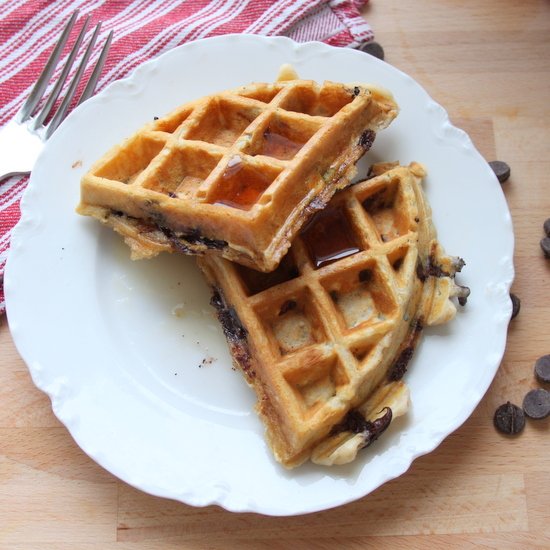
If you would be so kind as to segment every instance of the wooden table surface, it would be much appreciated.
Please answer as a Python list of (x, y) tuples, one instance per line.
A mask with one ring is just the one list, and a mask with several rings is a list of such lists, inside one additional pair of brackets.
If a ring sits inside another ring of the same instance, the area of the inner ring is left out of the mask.
[(543, 221), (550, 216), (550, 7), (548, 0), (503, 1), (499, 0), (422, 0), (410, 3), (399, 0), (373, 0), (364, 11), (386, 53), (386, 60), (418, 80), (434, 99), (446, 107), (453, 121), (468, 132), (485, 158), (505, 160), (512, 168), (512, 178), (503, 185), (514, 222), (516, 240), (514, 292), (521, 298), (521, 313), (510, 325), (506, 353), (493, 384), (469, 420), (430, 454), (415, 461), (407, 473), (360, 500), (340, 508), (300, 517), (278, 518), (229, 513), (216, 506), (198, 509), (145, 494), (117, 480), (84, 455), (52, 413), (48, 398), (33, 386), (26, 367), (13, 346), (5, 316), (0, 322), (0, 549), (60, 549), (269, 548), (442, 548), (550, 548), (550, 419), (529, 422), (521, 436), (511, 439), (498, 434), (491, 423), (495, 408), (507, 399), (520, 404), (526, 391), (537, 386), (532, 372), (535, 358), (550, 352), (550, 260), (544, 260), (539, 246)]

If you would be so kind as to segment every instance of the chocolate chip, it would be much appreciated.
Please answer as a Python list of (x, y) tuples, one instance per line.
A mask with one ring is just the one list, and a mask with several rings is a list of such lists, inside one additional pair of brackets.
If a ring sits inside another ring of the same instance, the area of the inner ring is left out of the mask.
[(372, 280), (373, 274), (371, 269), (364, 269), (359, 272), (358, 277), (360, 282), (368, 282)]
[(404, 258), (402, 257), (400, 258), (398, 258), (392, 265), (393, 269), (397, 271), (400, 269), (403, 264)]
[(458, 302), (461, 306), (465, 306), (469, 297), (471, 293), (471, 291), (469, 287), (461, 285), (456, 285), (457, 292), (456, 293), (457, 298)]
[(533, 419), (543, 419), (550, 415), (550, 392), (541, 388), (529, 391), (524, 398), (523, 403), (523, 409), (526, 415)]
[(226, 338), (232, 341), (244, 340), (247, 336), (247, 331), (242, 324), (234, 308), (227, 305), (219, 289), (214, 289), (214, 291), (210, 303), (217, 311), (218, 318), (222, 326)]
[(279, 314), (280, 316), (283, 315), (289, 311), (296, 308), (297, 304), (294, 300), (286, 300), (282, 305), (280, 309)]
[(540, 245), (545, 257), (546, 258), (550, 258), (550, 237), (545, 237), (540, 241)]
[(519, 298), (514, 294), (510, 292), (510, 296), (512, 303), (512, 310), (511, 319), (513, 319), (517, 316), (520, 311), (521, 306), (521, 302)]
[(500, 406), (496, 409), (493, 420), (495, 428), (501, 432), (508, 435), (515, 435), (519, 433), (524, 429), (525, 423), (525, 419), (524, 412), (517, 406), (509, 402)]
[(407, 371), (407, 367), (413, 356), (414, 352), (414, 346), (410, 346), (403, 349), (388, 372), (388, 377), (390, 381), (396, 381), (401, 380)]
[(537, 379), (541, 382), (546, 383), (550, 383), (550, 354), (539, 357), (535, 363), (535, 375)]
[(497, 177), (498, 181), (502, 183), (508, 180), (510, 176), (511, 171), (509, 165), (502, 161), (492, 161), (488, 163), (492, 169)]
[(393, 414), (391, 408), (385, 407), (381, 412), (385, 413), (373, 421), (366, 420), (362, 413), (353, 409), (349, 411), (341, 422), (332, 428), (331, 433), (332, 435), (347, 431), (357, 434), (363, 435), (364, 441), (360, 448), (367, 447), (377, 439), (387, 428), (391, 422)]
[(543, 228), (545, 233), (547, 237), (550, 237), (550, 218), (546, 219), (543, 225)]
[(374, 141), (376, 137), (376, 133), (372, 130), (369, 129), (364, 131), (361, 135), (358, 143), (362, 147), (367, 151), (371, 148)]
[(369, 54), (379, 59), (384, 60), (384, 51), (382, 47), (379, 43), (375, 42), (369, 42), (362, 45), (358, 48), (359, 50)]

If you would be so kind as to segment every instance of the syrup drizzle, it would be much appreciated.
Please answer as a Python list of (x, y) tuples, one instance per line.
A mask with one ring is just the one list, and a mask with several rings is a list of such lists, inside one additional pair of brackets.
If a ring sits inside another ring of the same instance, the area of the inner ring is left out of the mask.
[(271, 180), (263, 174), (244, 164), (239, 156), (237, 155), (230, 159), (221, 179), (222, 189), (222, 195), (215, 200), (213, 204), (220, 204), (244, 210), (249, 210), (258, 200), (263, 193), (271, 183)]
[(303, 146), (305, 144), (290, 140), (287, 136), (272, 131), (268, 129), (264, 132), (263, 137), (262, 147), (258, 154), (276, 158), (282, 160), (287, 160), (292, 159)]
[(301, 236), (306, 245), (310, 256), (316, 268), (319, 268), (330, 263), (352, 255), (362, 250), (358, 245), (353, 231), (349, 221), (345, 215), (342, 208), (327, 208), (317, 213), (303, 231)]

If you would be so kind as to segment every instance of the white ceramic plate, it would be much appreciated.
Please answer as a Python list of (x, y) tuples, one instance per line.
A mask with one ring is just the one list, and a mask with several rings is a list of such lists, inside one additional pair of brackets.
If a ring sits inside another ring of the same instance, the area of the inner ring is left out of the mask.
[[(12, 334), (37, 386), (50, 395), (55, 413), (85, 452), (117, 477), (145, 491), (198, 506), (218, 504), (229, 510), (288, 516), (330, 508), (364, 496), (407, 470), (413, 459), (434, 449), (443, 439), (466, 420), (485, 393), (502, 358), (511, 307), (508, 291), (513, 278), (513, 236), (510, 215), (498, 182), (465, 133), (451, 125), (446, 114), (413, 79), (365, 53), (313, 43), (298, 45), (287, 39), (246, 36), (226, 36), (187, 44), (141, 66), (130, 78), (116, 82), (75, 111), (50, 140), (36, 166), (22, 204), (23, 217), (14, 234), (5, 279), (9, 323)], [(468, 262), (459, 280), (472, 288), (471, 300), (450, 325), (427, 331), (407, 374), (414, 406), (406, 418), (395, 422), (376, 444), (362, 452), (355, 464), (330, 469), (308, 465), (287, 472), (274, 461), (264, 441), (262, 426), (252, 411), (255, 398), (238, 372), (233, 371), (223, 336), (209, 305), (209, 292), (191, 258), (167, 254), (150, 261), (130, 262), (128, 249), (112, 231), (74, 213), (79, 196), (79, 178), (98, 157), (150, 119), (199, 96), (253, 81), (273, 81), (281, 64), (292, 63), (303, 79), (374, 82), (393, 91), (402, 112), (388, 130), (380, 133), (363, 166), (374, 160), (421, 161), (429, 171), (426, 187), (441, 241), (449, 253), (462, 256)]]

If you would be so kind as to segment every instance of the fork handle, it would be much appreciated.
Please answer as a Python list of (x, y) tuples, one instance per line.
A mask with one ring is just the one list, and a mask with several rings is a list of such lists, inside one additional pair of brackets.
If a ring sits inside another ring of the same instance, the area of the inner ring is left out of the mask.
[(17, 124), (13, 119), (0, 130), (0, 181), (10, 176), (18, 174), (27, 173), (31, 171), (44, 144), (39, 136), (30, 133), (25, 124)]

